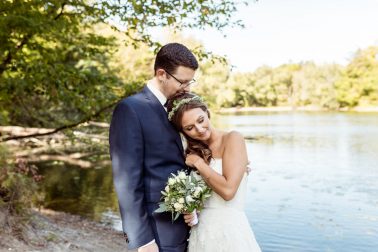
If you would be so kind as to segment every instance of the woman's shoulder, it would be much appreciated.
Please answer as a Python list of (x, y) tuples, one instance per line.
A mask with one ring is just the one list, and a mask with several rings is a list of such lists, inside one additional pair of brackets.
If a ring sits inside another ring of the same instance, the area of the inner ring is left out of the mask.
[(226, 132), (224, 135), (224, 150), (237, 149), (245, 145), (245, 142), (244, 137), (240, 132), (236, 131), (229, 131), (231, 132)]
[(226, 140), (226, 142), (233, 141), (231, 142), (236, 141), (244, 141), (244, 137), (240, 132), (236, 131), (233, 130), (233, 131), (226, 132), (224, 136), (225, 136)]

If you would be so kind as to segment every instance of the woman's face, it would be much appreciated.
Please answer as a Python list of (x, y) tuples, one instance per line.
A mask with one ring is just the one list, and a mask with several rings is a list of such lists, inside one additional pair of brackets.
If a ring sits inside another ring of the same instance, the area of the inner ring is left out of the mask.
[(209, 139), (211, 134), (211, 127), (209, 119), (208, 114), (200, 108), (195, 108), (184, 112), (181, 121), (182, 129), (184, 133), (193, 139), (203, 141), (205, 141)]

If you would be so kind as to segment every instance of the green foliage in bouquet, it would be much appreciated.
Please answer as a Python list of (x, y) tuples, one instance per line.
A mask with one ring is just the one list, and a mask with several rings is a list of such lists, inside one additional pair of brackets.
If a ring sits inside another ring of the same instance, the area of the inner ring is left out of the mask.
[(210, 197), (212, 191), (205, 182), (200, 175), (195, 172), (196, 171), (191, 171), (189, 175), (184, 171), (178, 171), (178, 174), (172, 174), (168, 179), (167, 184), (164, 191), (161, 191), (162, 195), (162, 202), (159, 203), (159, 208), (155, 212), (161, 213), (162, 212), (171, 212), (173, 221), (177, 219), (180, 214), (193, 212), (195, 210), (201, 210), (204, 206), (205, 201)]

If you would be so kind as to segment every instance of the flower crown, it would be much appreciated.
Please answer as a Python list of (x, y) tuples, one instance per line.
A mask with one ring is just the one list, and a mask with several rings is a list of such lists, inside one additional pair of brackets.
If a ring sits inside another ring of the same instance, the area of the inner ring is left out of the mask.
[(202, 98), (198, 96), (194, 96), (190, 98), (187, 98), (179, 100), (175, 100), (173, 103), (173, 107), (171, 111), (169, 112), (168, 117), (169, 121), (171, 121), (174, 115), (180, 107), (181, 106), (190, 102), (193, 101), (197, 100), (198, 101), (203, 102)]

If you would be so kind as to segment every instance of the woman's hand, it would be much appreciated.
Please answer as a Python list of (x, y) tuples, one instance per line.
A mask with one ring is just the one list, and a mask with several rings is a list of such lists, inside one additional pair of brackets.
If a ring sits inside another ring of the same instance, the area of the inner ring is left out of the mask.
[(199, 156), (195, 154), (188, 154), (186, 157), (186, 158), (185, 162), (187, 166), (191, 167), (195, 167), (196, 169), (195, 164), (196, 164), (202, 160), (203, 162), (203, 159)]
[(197, 211), (195, 210), (191, 213), (185, 213), (184, 216), (184, 220), (187, 225), (191, 227), (198, 224), (198, 218)]

